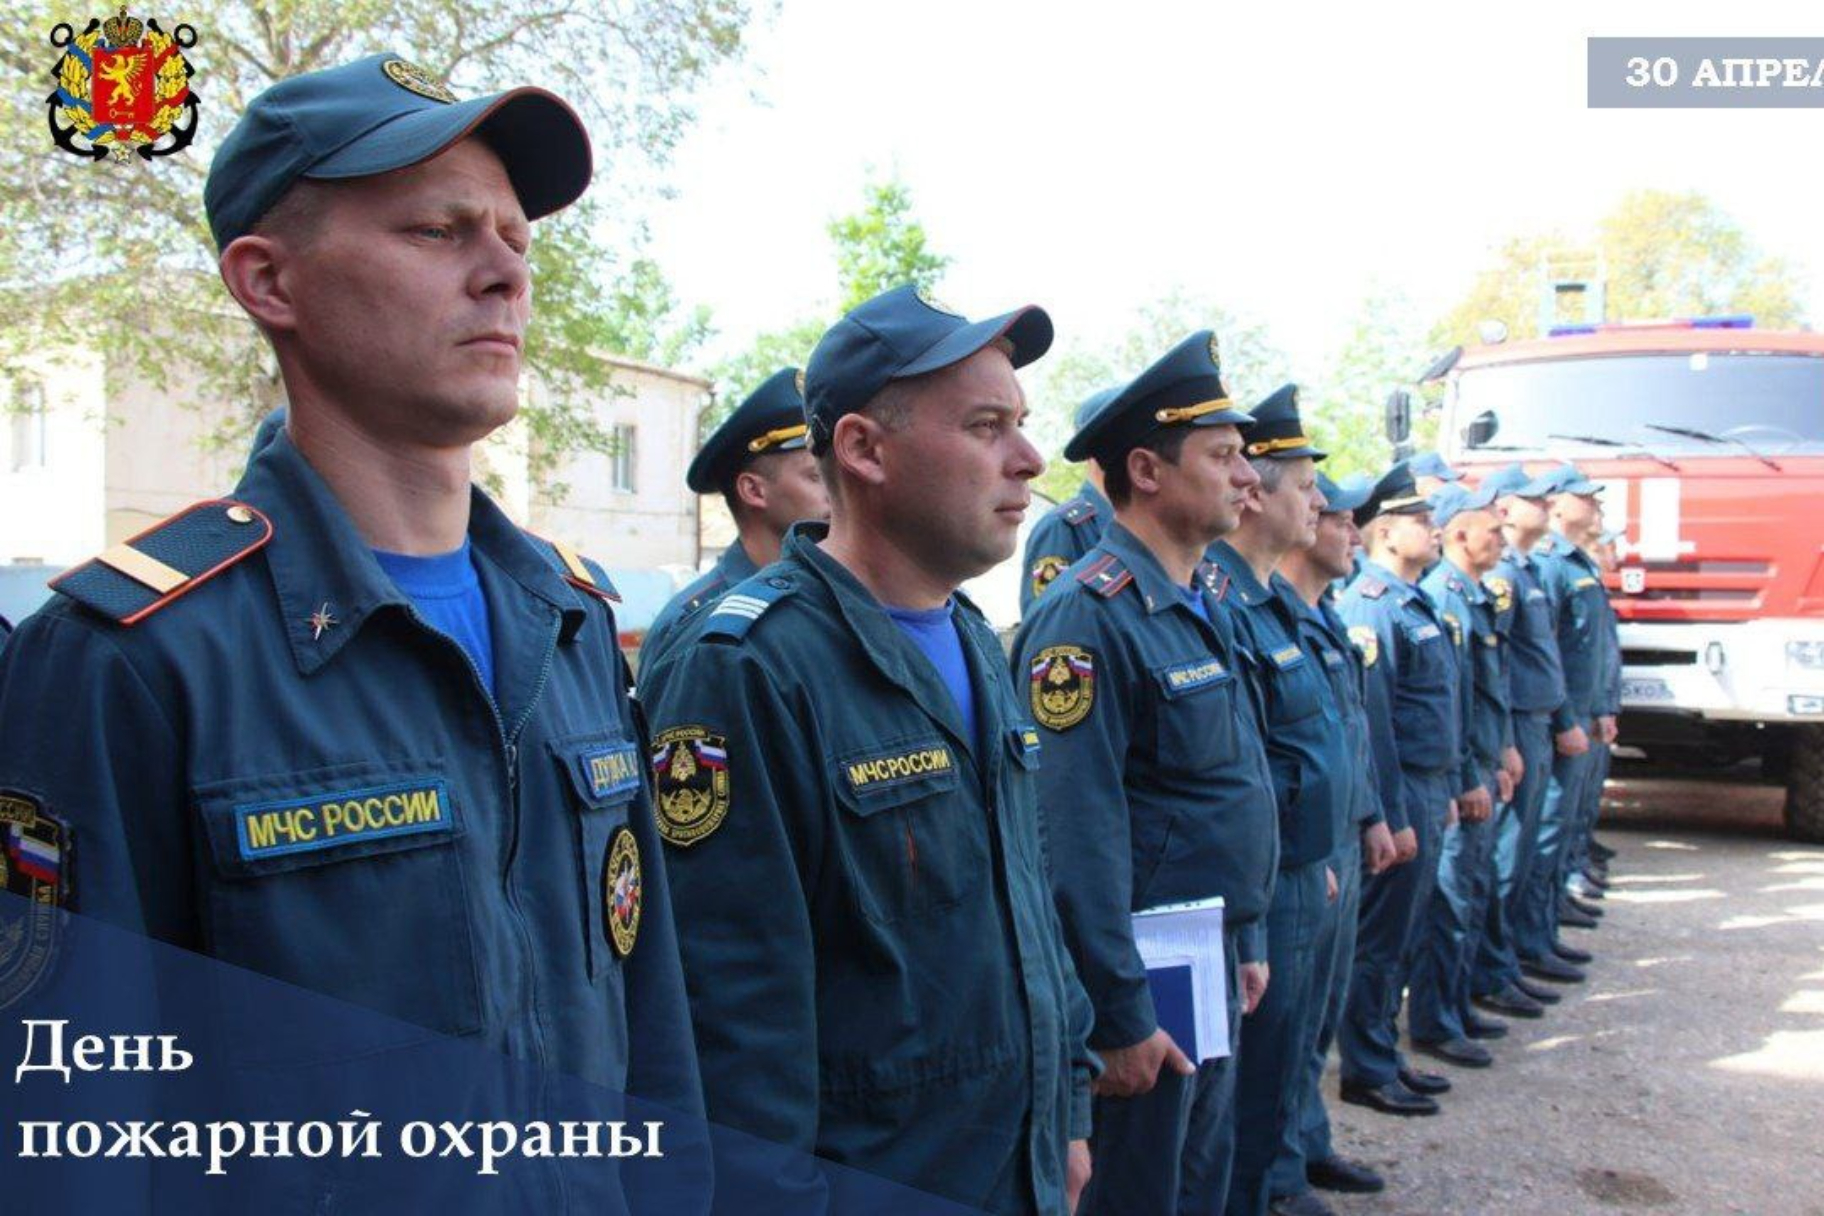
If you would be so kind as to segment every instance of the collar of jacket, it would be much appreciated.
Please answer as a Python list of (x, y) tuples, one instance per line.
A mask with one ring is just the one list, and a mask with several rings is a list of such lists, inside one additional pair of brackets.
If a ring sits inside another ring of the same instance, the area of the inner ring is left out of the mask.
[[(1188, 585), (1181, 587), (1172, 580), (1150, 548), (1117, 520), (1112, 521), (1099, 542), (1099, 547), (1114, 555), (1123, 567), (1132, 575), (1133, 585), (1149, 615), (1181, 607), (1188, 612), (1194, 611), (1186, 601), (1183, 592), (1193, 589)], [(1208, 594), (1204, 588), (1197, 587), (1199, 594)]]
[[(973, 753), (974, 741), (968, 738), (958, 705), (932, 665), (896, 625), (881, 602), (841, 563), (824, 551), (820, 543), (828, 534), (829, 524), (802, 520), (792, 526), (783, 543), (782, 557), (800, 565), (814, 581), (822, 584), (861, 649), (884, 677), (905, 691), (969, 753)], [(982, 687), (983, 675), (1000, 669), (986, 661), (977, 638), (978, 630), (966, 626), (960, 630), (972, 665), (971, 677), (977, 696), (978, 720), (993, 729), (991, 700)], [(959, 592), (953, 592), (960, 618), (975, 610)], [(992, 663), (1005, 662), (997, 655)]]
[[(384, 573), (342, 505), (283, 430), (250, 463), (234, 495), (267, 514), (274, 522), (274, 537), (264, 549), (282, 618), (299, 671), (308, 676), (335, 658), (379, 608), (392, 605), (409, 610), (411, 602)], [(587, 618), (587, 608), (553, 565), (480, 489), (471, 487), (470, 543), (530, 594), (564, 615), (563, 637), (572, 638)], [(326, 603), (338, 626), (317, 635), (310, 618)]]

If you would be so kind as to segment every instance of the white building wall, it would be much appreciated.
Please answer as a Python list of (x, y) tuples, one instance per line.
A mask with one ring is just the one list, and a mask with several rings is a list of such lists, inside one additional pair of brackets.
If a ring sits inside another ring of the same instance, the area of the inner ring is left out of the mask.
[(112, 420), (107, 432), (105, 467), (106, 545), (123, 541), (200, 500), (229, 495), (239, 480), (249, 455), (243, 447), (205, 450), (200, 440), (231, 419), (230, 406), (195, 391), (196, 375), (173, 365), (164, 387), (140, 379), (131, 364), (116, 360), (110, 370), (108, 404)]
[(613, 456), (589, 452), (563, 460), (544, 482), (547, 487), (562, 487), (562, 495), (534, 489), (527, 526), (535, 533), (566, 542), (608, 568), (694, 567), (698, 553), (696, 501), (685, 484), (685, 471), (696, 449), (698, 419), (710, 392), (707, 381), (631, 362), (616, 361), (613, 383), (620, 391), (608, 393), (597, 403), (596, 418), (605, 431), (626, 423), (635, 427), (635, 464), (632, 490), (617, 490), (612, 483)]
[(14, 450), (13, 406), (20, 382), (0, 383), (0, 545), (0, 564), (43, 564), (60, 567), (74, 564), (105, 547), (106, 391), (102, 355), (86, 349), (30, 358), (21, 379), (41, 387), (46, 405), (42, 464), (15, 469), (20, 454)]
[[(37, 562), (60, 567), (74, 565), (201, 499), (228, 494), (239, 479), (248, 454), (239, 447), (205, 450), (201, 441), (227, 419), (231, 406), (203, 396), (194, 374), (174, 367), (163, 386), (138, 380), (128, 366), (111, 366), (101, 353), (82, 350), (34, 360), (27, 374), (43, 387), (47, 403), (43, 466), (14, 469), (11, 383), (0, 382), (0, 565)], [(697, 421), (711, 391), (707, 381), (627, 361), (614, 361), (614, 382), (625, 391), (605, 395), (595, 410), (600, 425), (632, 424), (636, 429), (637, 468), (631, 493), (611, 488), (609, 457), (592, 454), (567, 459), (538, 486), (529, 472), (526, 428), (521, 421), (505, 427), (477, 450), (476, 475), (513, 519), (542, 535), (565, 541), (606, 566), (622, 568), (692, 567), (698, 556), (696, 500), (684, 484), (685, 469), (696, 448)], [(530, 401), (542, 390), (532, 381), (525, 391)]]

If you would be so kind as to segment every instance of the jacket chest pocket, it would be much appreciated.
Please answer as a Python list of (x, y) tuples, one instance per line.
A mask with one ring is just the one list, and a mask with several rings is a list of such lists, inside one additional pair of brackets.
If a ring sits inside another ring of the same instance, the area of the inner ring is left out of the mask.
[(1403, 626), (1403, 635), (1409, 657), (1407, 675), (1414, 690), (1434, 692), (1450, 689), (1454, 677), (1453, 660), (1448, 648), (1451, 639), (1440, 625), (1427, 621)]
[(888, 924), (952, 907), (988, 883), (989, 857), (987, 810), (963, 782), (971, 780), (951, 742), (931, 734), (839, 755), (831, 780), (839, 810), (835, 842), (863, 915), (878, 924)]
[(1238, 751), (1236, 712), (1253, 712), (1242, 696), (1234, 673), (1220, 657), (1209, 654), (1151, 667), (1160, 756), (1175, 758), (1170, 765), (1195, 770), (1207, 769), (1229, 761)]
[(1299, 721), (1319, 711), (1323, 702), (1319, 681), (1326, 678), (1317, 671), (1317, 666), (1298, 645), (1289, 642), (1262, 658), (1263, 666), (1267, 674), (1269, 718), (1272, 725), (1288, 724)]
[(577, 920), (592, 981), (619, 971), (619, 962), (635, 949), (643, 908), (643, 858), (631, 829), (629, 810), (642, 789), (642, 756), (637, 744), (616, 734), (596, 733), (549, 741), (546, 746), (570, 794), (576, 864), (573, 873), (580, 904)]
[(1552, 636), (1554, 632), (1549, 601), (1542, 591), (1529, 591), (1523, 593), (1523, 601), (1520, 610), (1525, 620), (1525, 631), (1535, 639), (1542, 640)]
[(211, 866), (199, 880), (206, 889), (206, 926), (211, 953), (220, 959), (450, 1035), (470, 1034), (482, 1025), (469, 895), (462, 852), (468, 809), (440, 763), (359, 763), (199, 786), (193, 792)]

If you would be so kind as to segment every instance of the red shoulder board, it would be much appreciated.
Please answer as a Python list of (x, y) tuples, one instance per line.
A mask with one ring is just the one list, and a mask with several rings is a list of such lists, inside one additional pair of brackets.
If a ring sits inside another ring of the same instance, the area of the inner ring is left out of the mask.
[(554, 556), (561, 572), (570, 585), (600, 599), (613, 603), (621, 603), (621, 598), (602, 569), (581, 556), (576, 550), (563, 542), (536, 537)]
[(1132, 581), (1132, 576), (1113, 554), (1105, 554), (1079, 572), (1076, 578), (1104, 598), (1112, 597)]
[(1380, 598), (1387, 592), (1387, 586), (1376, 578), (1364, 576), (1361, 582), (1361, 593), (1365, 598), (1374, 599)]
[(200, 502), (156, 524), (51, 580), (51, 588), (122, 626), (131, 626), (267, 545), (274, 529), (266, 515), (245, 504), (223, 499)]

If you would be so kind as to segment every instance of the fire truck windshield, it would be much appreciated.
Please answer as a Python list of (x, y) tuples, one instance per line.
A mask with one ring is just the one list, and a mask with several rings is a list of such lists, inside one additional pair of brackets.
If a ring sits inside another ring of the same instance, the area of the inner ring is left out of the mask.
[(1722, 454), (1728, 447), (1768, 455), (1824, 453), (1824, 357), (1782, 354), (1667, 352), (1528, 361), (1468, 368), (1456, 378), (1450, 414), (1463, 453), (1556, 453), (1585, 446), (1588, 439), (1663, 454)]

